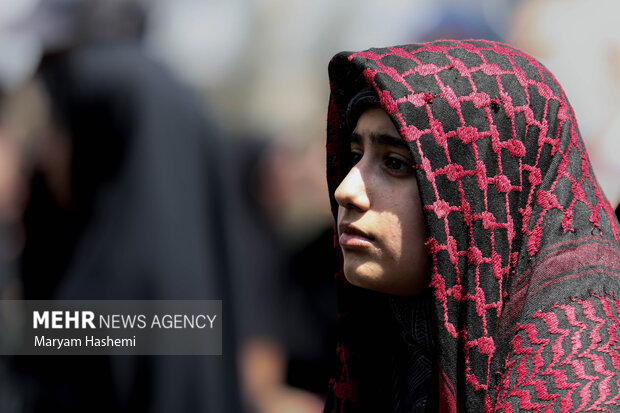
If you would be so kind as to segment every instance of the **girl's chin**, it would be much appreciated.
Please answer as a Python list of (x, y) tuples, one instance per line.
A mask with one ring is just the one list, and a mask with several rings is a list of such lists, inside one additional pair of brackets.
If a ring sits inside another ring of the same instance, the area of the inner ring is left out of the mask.
[(345, 257), (344, 273), (347, 280), (352, 284), (361, 287), (377, 291), (381, 291), (385, 280), (383, 280), (384, 272), (381, 266), (376, 263), (372, 262), (356, 263), (358, 262), (348, 262)]

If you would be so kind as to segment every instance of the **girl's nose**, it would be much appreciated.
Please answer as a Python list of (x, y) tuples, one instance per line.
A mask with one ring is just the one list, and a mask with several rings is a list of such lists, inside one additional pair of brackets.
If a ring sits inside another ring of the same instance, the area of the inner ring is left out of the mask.
[(335, 199), (341, 207), (348, 208), (355, 208), (364, 211), (368, 210), (370, 206), (370, 202), (367, 191), (366, 184), (363, 178), (363, 171), (358, 163), (356, 166), (352, 167), (350, 171), (337, 188), (335, 192)]

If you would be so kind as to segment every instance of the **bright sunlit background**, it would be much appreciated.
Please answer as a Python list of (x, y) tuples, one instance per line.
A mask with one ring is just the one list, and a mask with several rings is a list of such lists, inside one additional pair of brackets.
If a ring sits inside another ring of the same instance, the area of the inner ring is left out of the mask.
[[(586, 3), (576, 0), (473, 0), (465, 2), (454, 0), (388, 0), (380, 2), (369, 0), (317, 0), (312, 2), (297, 0), (142, 0), (149, 10), (146, 44), (206, 98), (224, 127), (236, 133), (264, 133), (277, 138), (306, 141), (316, 139), (324, 123), (327, 84), (326, 65), (330, 57), (338, 51), (412, 42), (439, 37), (484, 37), (513, 43), (538, 58), (552, 70), (566, 89), (577, 114), (584, 137), (589, 143), (599, 176), (613, 204), (620, 202), (620, 189), (611, 189), (620, 176), (620, 168), (610, 154), (620, 153), (619, 143), (612, 131), (618, 130), (620, 101), (620, 27), (615, 22), (620, 6), (612, 0), (597, 0)], [(14, 28), (38, 1), (32, 0), (1, 2), (0, 11), (0, 78), (5, 87), (15, 87), (35, 67), (40, 48), (32, 34)], [(58, 4), (73, 0), (56, 0)]]

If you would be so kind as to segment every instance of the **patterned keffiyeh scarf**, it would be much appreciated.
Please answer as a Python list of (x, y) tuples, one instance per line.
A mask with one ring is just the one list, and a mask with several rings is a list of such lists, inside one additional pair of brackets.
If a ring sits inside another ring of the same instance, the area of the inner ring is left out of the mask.
[[(562, 411), (591, 409), (610, 412), (620, 410), (620, 301), (620, 239), (618, 223), (595, 178), (572, 109), (565, 94), (553, 75), (535, 59), (503, 43), (473, 41), (440, 41), (341, 53), (332, 58), (329, 69), (331, 92), (328, 118), (327, 173), (333, 212), (338, 212), (333, 192), (349, 170), (345, 158), (350, 143), (346, 118), (349, 101), (361, 90), (370, 86), (411, 150), (427, 226), (427, 249), (432, 262), (428, 320), (432, 330), (433, 364), (427, 385), (427, 411)], [(403, 367), (403, 361), (417, 360), (413, 354), (425, 345), (407, 343), (403, 336), (402, 318), (387, 297), (351, 286), (338, 271), (340, 338), (338, 349), (340, 366), (331, 384), (325, 412), (368, 412), (412, 411), (421, 394), (406, 383), (415, 383), (415, 371)]]

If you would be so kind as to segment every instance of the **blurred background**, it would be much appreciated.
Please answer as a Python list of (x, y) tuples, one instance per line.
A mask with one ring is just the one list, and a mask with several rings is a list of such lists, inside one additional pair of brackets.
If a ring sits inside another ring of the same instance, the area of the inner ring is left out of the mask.
[(538, 58), (556, 75), (571, 100), (600, 183), (614, 208), (620, 200), (620, 29), (616, 21), (620, 7), (614, 0), (383, 0), (339, 0), (24, 0), (0, 2), (0, 297), (8, 299), (223, 299), (225, 316), (224, 355), (216, 357), (0, 357), (0, 412), (140, 411), (299, 413), (321, 411), (335, 351), (336, 303), (332, 279), (335, 263), (331, 217), (324, 175), (324, 143), (328, 93), (327, 62), (337, 52), (444, 38), (483, 38), (511, 43)]

